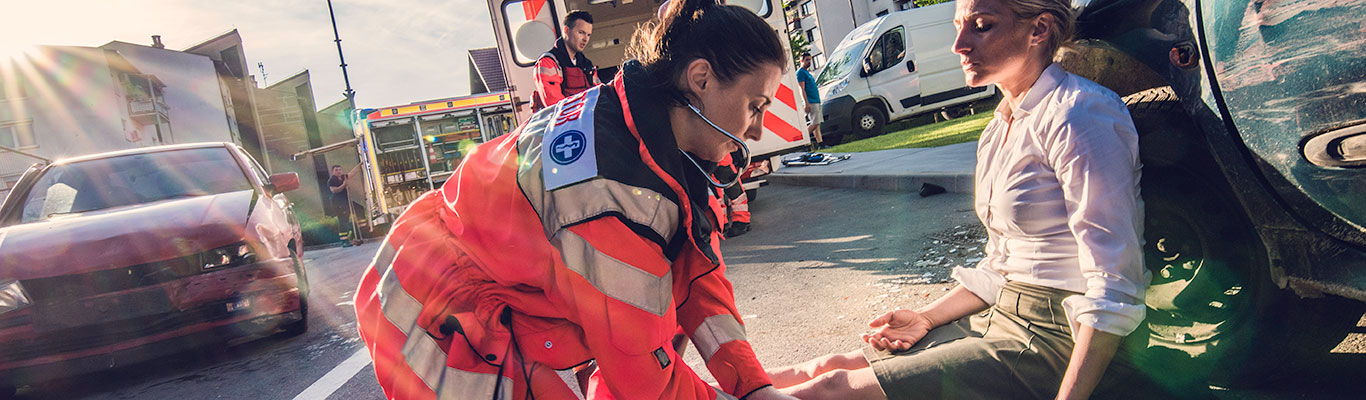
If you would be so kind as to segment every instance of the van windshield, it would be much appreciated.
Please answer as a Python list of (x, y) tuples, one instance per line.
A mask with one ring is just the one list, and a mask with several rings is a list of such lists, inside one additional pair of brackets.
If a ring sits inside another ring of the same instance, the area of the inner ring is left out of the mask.
[(847, 42), (832, 52), (826, 65), (817, 79), (817, 86), (823, 86), (830, 82), (841, 79), (846, 76), (852, 71), (860, 68), (862, 58), (861, 56), (869, 41), (868, 39), (851, 42)]

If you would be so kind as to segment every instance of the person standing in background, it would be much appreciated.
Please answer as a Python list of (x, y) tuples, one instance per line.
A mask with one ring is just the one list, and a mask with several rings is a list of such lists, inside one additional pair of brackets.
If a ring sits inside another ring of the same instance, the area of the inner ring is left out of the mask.
[(797, 72), (798, 81), (802, 88), (805, 95), (806, 102), (805, 111), (809, 120), (808, 131), (811, 135), (811, 149), (814, 151), (823, 145), (823, 140), (820, 129), (822, 121), (821, 100), (819, 96), (818, 89), (815, 79), (809, 71), (813, 64), (812, 57), (809, 52), (803, 54), (801, 58), (801, 66)]
[(554, 104), (565, 98), (582, 92), (600, 83), (593, 63), (582, 53), (587, 47), (592, 34), (593, 22), (592, 15), (585, 11), (575, 10), (567, 14), (563, 20), (564, 36), (557, 41), (555, 47), (545, 53), (538, 59), (535, 70), (537, 89), (533, 96), (533, 110), (538, 110)]
[(328, 181), (330, 196), (328, 204), (332, 211), (332, 215), (338, 217), (338, 237), (344, 248), (350, 245), (354, 235), (354, 225), (351, 220), (351, 210), (347, 188), (347, 178), (359, 169), (360, 165), (358, 164), (345, 174), (340, 165), (333, 165), (331, 169), (331, 175)]

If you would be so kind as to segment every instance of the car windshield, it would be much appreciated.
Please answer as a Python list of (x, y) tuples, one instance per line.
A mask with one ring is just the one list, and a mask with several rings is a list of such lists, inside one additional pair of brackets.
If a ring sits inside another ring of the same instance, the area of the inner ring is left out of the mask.
[(820, 74), (817, 80), (818, 86), (823, 86), (828, 83), (838, 80), (848, 75), (850, 72), (859, 68), (862, 60), (861, 56), (869, 41), (868, 38), (860, 41), (845, 44), (833, 51), (825, 67)]
[(159, 201), (168, 199), (225, 193), (253, 189), (236, 160), (228, 150), (223, 148), (204, 148), (156, 152), (82, 161), (55, 166), (47, 170), (30, 191), (24, 205), (21, 222), (25, 223), (45, 220), (56, 216)]

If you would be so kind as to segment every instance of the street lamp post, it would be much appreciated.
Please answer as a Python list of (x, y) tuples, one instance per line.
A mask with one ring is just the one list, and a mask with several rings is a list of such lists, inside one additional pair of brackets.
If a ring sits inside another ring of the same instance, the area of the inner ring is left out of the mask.
[[(345, 87), (343, 94), (348, 102), (349, 112), (355, 113), (356, 107), (354, 99), (354, 91), (351, 87), (347, 70), (347, 64), (345, 61), (335, 17), (331, 0), (327, 0), (329, 15), (334, 33), (334, 42), (336, 43), (340, 64), (342, 70)], [(347, 215), (350, 216), (351, 232), (355, 233), (357, 237), (349, 237), (348, 240), (364, 239), (358, 226), (354, 213), (348, 211)], [(351, 208), (349, 196), (347, 196), (345, 207)], [(363, 155), (362, 156), (361, 164), (364, 164)]]
[(347, 71), (347, 63), (345, 62), (336, 22), (331, 0), (327, 0), (329, 14), (334, 32), (334, 41), (337, 47), (339, 58), (345, 84), (345, 89), (343, 93), (351, 109), (355, 110), (354, 95), (354, 90), (351, 88)]

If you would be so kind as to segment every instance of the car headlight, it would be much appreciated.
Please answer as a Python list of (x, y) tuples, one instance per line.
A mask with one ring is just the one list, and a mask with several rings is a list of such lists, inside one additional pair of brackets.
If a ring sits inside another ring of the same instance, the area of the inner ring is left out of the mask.
[(229, 266), (241, 265), (255, 262), (255, 255), (250, 246), (243, 242), (212, 249), (201, 254), (201, 264), (203, 269), (206, 270)]
[(0, 314), (3, 314), (21, 309), (31, 304), (31, 302), (19, 281), (11, 281), (7, 282), (0, 282)]
[(829, 85), (825, 87), (826, 91), (822, 97), (824, 99), (832, 98), (840, 93), (849, 86), (849, 79), (844, 79)]

